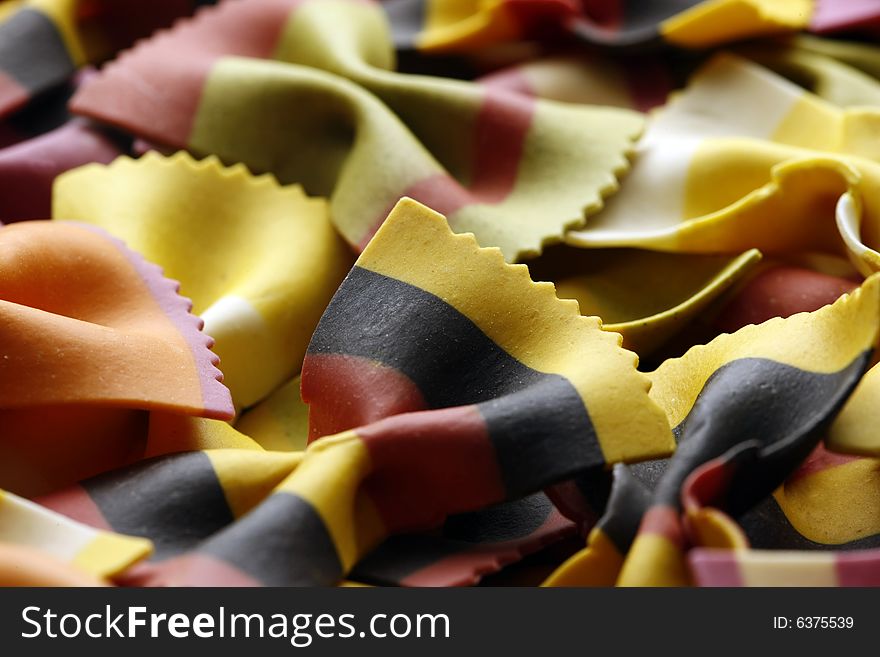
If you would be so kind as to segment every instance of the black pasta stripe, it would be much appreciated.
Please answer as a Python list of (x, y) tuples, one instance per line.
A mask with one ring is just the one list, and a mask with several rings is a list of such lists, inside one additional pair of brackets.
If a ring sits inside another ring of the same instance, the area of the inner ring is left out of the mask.
[[(631, 474), (644, 486), (649, 490), (653, 491), (662, 477), (669, 465), (671, 458), (665, 458), (640, 462), (629, 466)], [(679, 436), (676, 435), (676, 443), (679, 443)]]
[(627, 466), (619, 464), (614, 467), (614, 482), (612, 486), (611, 495), (604, 513), (597, 524), (616, 547), (621, 556), (627, 554), (637, 533), (644, 513), (650, 505), (651, 497), (650, 491), (635, 477)]
[(518, 497), (566, 480), (604, 465), (604, 457), (587, 411), (580, 397), (569, 382), (561, 377), (549, 377), (533, 384), (529, 388), (482, 403), (478, 407), (486, 423), (490, 440), (494, 447), (508, 498)]
[[(680, 488), (689, 474), (700, 465), (720, 456), (735, 446), (748, 441), (756, 441), (764, 447), (785, 440), (785, 449), (767, 463), (767, 475), (776, 476), (779, 483), (805, 459), (819, 438), (818, 433), (846, 400), (870, 360), (869, 349), (840, 371), (826, 374), (803, 370), (780, 362), (761, 358), (742, 358), (726, 363), (709, 377), (687, 416), (682, 422), (678, 447), (656, 489), (656, 501), (678, 507)], [(772, 485), (770, 490), (753, 493), (759, 497), (772, 491)]]
[(198, 548), (198, 552), (216, 557), (234, 566), (239, 570), (267, 586), (327, 586), (337, 584), (344, 573), (335, 545), (330, 534), (316, 509), (305, 499), (292, 493), (276, 492), (236, 522), (212, 537)]
[(154, 559), (164, 559), (193, 548), (201, 541), (233, 522), (234, 518), (209, 458), (203, 452), (190, 452), (156, 458), (86, 480), (82, 485), (114, 530), (120, 533), (144, 537), (152, 540), (155, 546)]
[(576, 476), (572, 480), (575, 486), (575, 491), (581, 496), (581, 505), (597, 518), (603, 514), (609, 502), (615, 477), (612, 470), (597, 470)]
[(443, 534), (445, 538), (476, 544), (497, 543), (524, 538), (540, 528), (547, 520), (554, 508), (552, 503), (542, 491), (519, 499), (502, 503), (473, 512), (451, 516), (446, 521), (443, 528)]
[(49, 17), (37, 10), (25, 8), (20, 10), (0, 25), (0, 69), (34, 95), (64, 82), (74, 73), (75, 67), (57, 27)]

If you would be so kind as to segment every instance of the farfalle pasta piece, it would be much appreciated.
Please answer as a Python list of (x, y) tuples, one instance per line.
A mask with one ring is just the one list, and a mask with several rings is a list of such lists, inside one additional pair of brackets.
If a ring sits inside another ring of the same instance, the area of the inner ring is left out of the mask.
[(409, 195), (447, 214), (456, 231), (473, 231), (482, 244), (500, 246), (509, 260), (540, 251), (544, 242), (559, 241), (565, 229), (583, 225), (585, 214), (594, 212), (617, 186), (616, 175), (628, 167), (625, 155), (643, 125), (639, 114), (618, 109), (574, 106), (532, 99), (483, 85), (392, 72), (394, 54), (380, 6), (347, 0), (262, 0), (245, 2), (232, 0), (199, 14), (125, 53), (79, 91), (70, 105), (76, 112), (116, 125), (154, 142), (248, 164), (254, 171), (272, 171), (284, 182), (300, 182), (309, 193), (330, 197), (332, 221), (354, 247), (362, 249), (399, 198)]
[(616, 190), (615, 175), (628, 167), (620, 155), (629, 149), (629, 141), (642, 129), (638, 116), (608, 108), (569, 107), (547, 102), (536, 102), (498, 92), (492, 87), (447, 81), (439, 87), (437, 78), (395, 74), (388, 71), (390, 57), (378, 49), (366, 50), (359, 44), (387, 42), (387, 29), (379, 9), (370, 3), (306, 2), (291, 20), (275, 55), (282, 60), (325, 69), (354, 81), (382, 100), (443, 165), (443, 174), (403, 171), (398, 183), (402, 185), (361, 234), (358, 244), (362, 249), (400, 196), (411, 197), (446, 215), (456, 232), (473, 232), (482, 244), (500, 247), (509, 261), (540, 250), (545, 242), (556, 241), (561, 229), (583, 223), (584, 212), (591, 214), (602, 205), (602, 197)]
[[(750, 546), (759, 549), (827, 549), (836, 545), (851, 549), (880, 546), (880, 498), (876, 493), (878, 486), (876, 461), (829, 452), (820, 444), (774, 492), (738, 518), (741, 531), (731, 522), (719, 517), (717, 509), (709, 513), (712, 528), (727, 535), (744, 533)], [(726, 331), (733, 332), (748, 324), (762, 322), (777, 316), (786, 317), (798, 312), (817, 310), (857, 286), (853, 281), (794, 267), (777, 265), (764, 270), (741, 289), (714, 323)], [(683, 490), (683, 499), (689, 513), (699, 513), (709, 504), (725, 470), (707, 464), (689, 479)], [(868, 370), (825, 435), (825, 442), (830, 444), (829, 437), (850, 407), (872, 408), (871, 395), (864, 387), (873, 370)], [(853, 416), (843, 427), (845, 437), (854, 431), (861, 436), (872, 435), (870, 418), (861, 418), (859, 423), (852, 422)]]
[(177, 284), (162, 277), (159, 269), (102, 231), (82, 224), (40, 221), (19, 223), (0, 228), (0, 309), (3, 319), (0, 330), (0, 372), (0, 406), (5, 409), (18, 409), (50, 404), (96, 404), (149, 409), (163, 409), (225, 419), (230, 417), (229, 393), (221, 382), (222, 375), (215, 365), (217, 360), (209, 348), (212, 340), (200, 332), (200, 321), (189, 313), (189, 301), (177, 295)]
[[(338, 291), (314, 335), (303, 370), (303, 396), (310, 405), (311, 443), (297, 469), (259, 506), (185, 555), (149, 567), (142, 582), (184, 584), (212, 582), (280, 585), (336, 583), (388, 535), (439, 526), (451, 514), (467, 512), (528, 495), (583, 471), (599, 469), (606, 463), (668, 454), (673, 439), (662, 412), (648, 399), (644, 376), (635, 371), (635, 355), (617, 347), (619, 338), (600, 330), (598, 319), (581, 317), (574, 303), (557, 300), (550, 284), (532, 284), (525, 267), (505, 265), (498, 249), (479, 249), (472, 236), (453, 235), (441, 216), (406, 198), (399, 203)], [(253, 557), (256, 545), (265, 546), (261, 560)], [(591, 353), (587, 362), (577, 355)]]
[[(55, 585), (81, 585), (88, 577), (106, 579), (114, 576), (146, 557), (153, 551), (150, 541), (140, 538), (124, 536), (107, 531), (98, 530), (70, 519), (11, 493), (0, 490), (0, 585), (27, 585), (28, 581), (8, 581), (8, 567), (22, 556), (9, 549), (37, 551), (58, 561), (60, 568), (57, 568), (59, 580)], [(49, 567), (46, 574), (49, 581), (43, 583), (51, 585), (52, 572), (57, 569)], [(65, 575), (75, 579), (78, 573), (82, 581), (64, 581)], [(34, 569), (39, 566), (39, 558), (35, 557)], [(31, 570), (25, 562), (19, 568)]]
[[(738, 252), (754, 246), (769, 254), (814, 251), (848, 255), (865, 275), (876, 270), (879, 261), (873, 248), (878, 202), (876, 190), (880, 175), (874, 141), (862, 137), (877, 128), (880, 115), (872, 110), (844, 111), (818, 99), (769, 72), (743, 60), (727, 55), (714, 58), (694, 80), (689, 88), (658, 115), (643, 141), (627, 185), (585, 229), (568, 232), (567, 240), (574, 245), (590, 247), (626, 245), (679, 252)], [(759, 111), (754, 108), (765, 101), (769, 104)], [(817, 217), (805, 226), (805, 217)]]
[(196, 0), (133, 0), (25, 0), (15, 3), (4, 3), (8, 6), (0, 17), (0, 117), (19, 109), (31, 99), (65, 82), (83, 65), (97, 62), (180, 16), (190, 13), (197, 4)]
[(93, 165), (69, 172), (58, 179), (53, 191), (53, 216), (57, 219), (73, 219), (100, 226), (164, 268), (167, 275), (181, 282), (182, 292), (193, 300), (193, 311), (200, 315), (223, 363), (224, 379), (238, 408), (250, 406), (298, 372), (308, 341), (328, 301), (352, 263), (351, 255), (332, 228), (324, 200), (307, 198), (297, 186), (280, 187), (270, 176), (252, 177), (241, 165), (226, 169), (214, 157), (198, 162), (182, 152), (168, 159), (151, 152), (137, 161), (122, 157), (108, 167)]
[(710, 506), (738, 515), (748, 510), (783, 482), (807, 458), (864, 373), (877, 340), (880, 305), (880, 276), (874, 276), (849, 296), (819, 310), (746, 327), (733, 334), (721, 335), (707, 345), (694, 347), (681, 358), (668, 360), (651, 374), (651, 397), (665, 409), (679, 439), (678, 449), (654, 488), (653, 498), (618, 580), (621, 585), (684, 584), (690, 582), (684, 555), (686, 537), (680, 514), (695, 478), (702, 477), (701, 505), (690, 504), (686, 518), (689, 530), (704, 545), (708, 539), (738, 542), (739, 532), (726, 530), (726, 523)]
[[(619, 337), (600, 330), (600, 320), (581, 316), (574, 302), (557, 299), (552, 284), (532, 283), (526, 266), (504, 266), (496, 249), (480, 249), (472, 236), (453, 236), (442, 216), (410, 199), (403, 199), (388, 218), (391, 224), (363, 253), (326, 310), (313, 337), (303, 366), (302, 395), (310, 407), (310, 439), (361, 426), (391, 414), (480, 404), (488, 432), (513, 430), (511, 413), (528, 412), (517, 431), (537, 432), (535, 436), (569, 434), (577, 446), (570, 465), (581, 458), (604, 463), (641, 460), (661, 455), (671, 444), (654, 406), (644, 402), (645, 381), (635, 370), (636, 355), (618, 348)], [(601, 380), (609, 372), (618, 372), (612, 396)], [(626, 397), (630, 409), (625, 423), (615, 411)], [(634, 429), (627, 440), (617, 432), (632, 421)], [(592, 354), (588, 366), (574, 355), (581, 352)]]
[(222, 385), (209, 338), (200, 332), (201, 321), (189, 314), (189, 301), (177, 295), (177, 284), (162, 277), (160, 270), (102, 231), (83, 224), (31, 221), (0, 227), (0, 423), (4, 428), (0, 447), (0, 480), (5, 488), (31, 496), (139, 458), (146, 435), (148, 410), (161, 410), (226, 419), (233, 411), (228, 390)]
[(664, 43), (687, 47), (707, 47), (737, 39), (802, 29), (808, 25), (812, 9), (812, 0), (672, 0), (645, 2), (630, 0), (611, 2), (603, 0), (414, 0), (386, 0), (385, 6), (394, 27), (397, 46), (429, 51), (471, 51), (488, 45), (560, 32), (572, 34), (590, 43), (619, 48), (644, 48)]

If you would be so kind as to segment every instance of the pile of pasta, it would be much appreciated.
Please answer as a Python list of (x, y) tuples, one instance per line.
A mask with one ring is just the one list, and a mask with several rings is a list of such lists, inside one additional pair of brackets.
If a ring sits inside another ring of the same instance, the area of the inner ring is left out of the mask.
[(880, 585), (880, 252), (880, 5), (858, 0), (615, 0), (1, 0), (0, 25), (0, 585), (241, 586), (371, 585), (382, 586), (851, 586)]

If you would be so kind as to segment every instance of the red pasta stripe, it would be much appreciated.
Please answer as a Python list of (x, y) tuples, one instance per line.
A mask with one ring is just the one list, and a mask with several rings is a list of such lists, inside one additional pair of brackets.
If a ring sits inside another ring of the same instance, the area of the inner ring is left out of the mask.
[(685, 544), (684, 535), (679, 516), (678, 511), (672, 507), (662, 505), (658, 505), (647, 510), (644, 516), (638, 534), (651, 534), (664, 537), (676, 546), (683, 549)]
[(418, 386), (401, 371), (365, 357), (342, 354), (309, 353), (304, 361), (302, 394), (305, 401), (319, 399), (322, 403), (311, 406), (309, 415), (310, 441), (379, 420), (390, 415), (427, 409), (427, 405)]
[(865, 551), (846, 553), (837, 553), (836, 558), (836, 571), (839, 582), (839, 586), (844, 587), (862, 586), (867, 587), (880, 587), (880, 550)]
[[(162, 33), (128, 52), (106, 68), (96, 79), (83, 87), (70, 102), (73, 111), (122, 127), (150, 140), (183, 148), (187, 146), (207, 78), (217, 60), (225, 56), (267, 58), (271, 56), (289, 14), (303, 0), (264, 0), (256, 12), (248, 1), (230, 0), (215, 8), (207, 8), (198, 14), (198, 20), (181, 22), (173, 31)], [(168, 76), (168, 71), (175, 71), (174, 76)]]
[(475, 123), (473, 134), (473, 178), (467, 187), (446, 173), (435, 173), (404, 188), (373, 221), (372, 226), (357, 244), (362, 251), (400, 198), (409, 197), (449, 217), (468, 205), (477, 204), (495, 204), (503, 202), (514, 190), (527, 136), (533, 122), (536, 99), (495, 86), (487, 86)]
[(79, 522), (101, 530), (113, 531), (112, 527), (96, 503), (82, 485), (75, 485), (61, 491), (36, 498), (34, 501), (39, 504)]
[(700, 466), (689, 475), (682, 486), (682, 496), (684, 507), (688, 509), (697, 509), (707, 506), (714, 506), (722, 503), (733, 474), (732, 465), (721, 456)]
[(698, 586), (709, 587), (741, 587), (745, 585), (735, 551), (729, 550), (698, 549), (691, 551), (689, 558), (692, 573)]
[(473, 177), (470, 188), (472, 195), (482, 203), (498, 203), (504, 200), (514, 189), (526, 138), (534, 116), (535, 101), (531, 98), (489, 87), (486, 91), (474, 130), (474, 156)]
[(834, 453), (825, 449), (820, 442), (811, 454), (791, 476), (787, 481), (791, 481), (810, 476), (831, 468), (858, 460), (860, 460), (864, 457)]
[(356, 430), (369, 450), (375, 475), (366, 480), (365, 489), (373, 500), (391, 533), (435, 526), (451, 512), (475, 509), (502, 501), (507, 494), (486, 423), (476, 406), (464, 406), (395, 416)]

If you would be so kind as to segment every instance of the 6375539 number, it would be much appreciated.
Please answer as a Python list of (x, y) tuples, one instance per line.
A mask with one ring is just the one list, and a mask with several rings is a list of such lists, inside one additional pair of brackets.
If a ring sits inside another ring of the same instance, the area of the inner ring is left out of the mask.
[(855, 626), (853, 617), (845, 616), (799, 616), (794, 618), (782, 616), (773, 616), (773, 629), (851, 629)]

